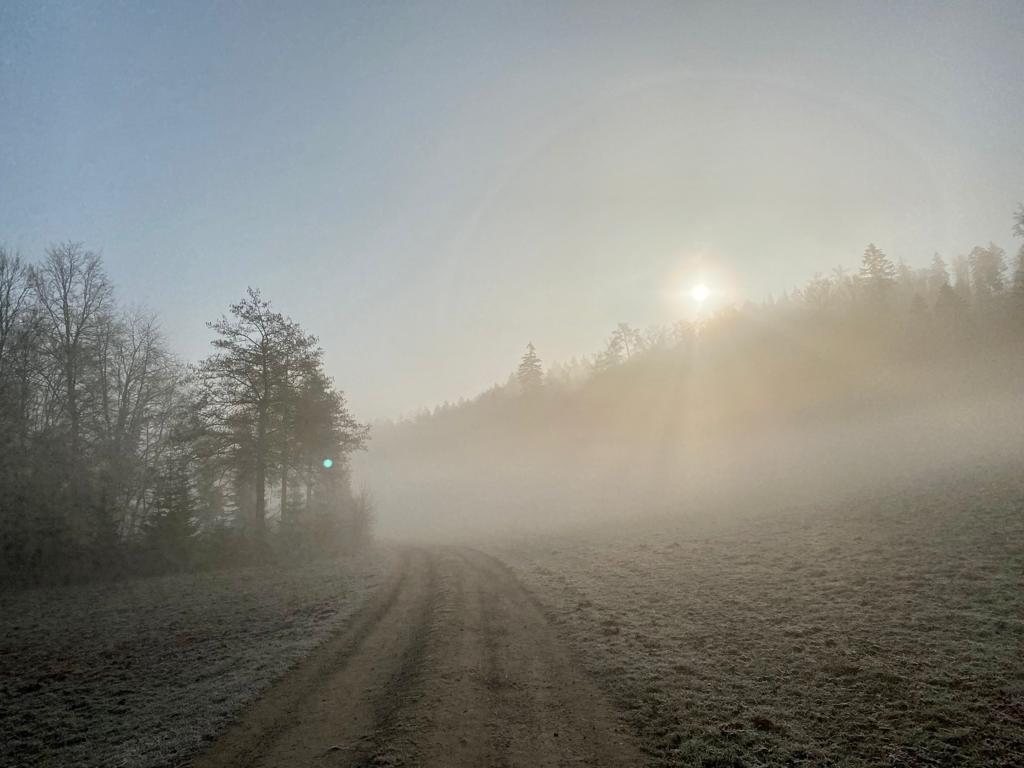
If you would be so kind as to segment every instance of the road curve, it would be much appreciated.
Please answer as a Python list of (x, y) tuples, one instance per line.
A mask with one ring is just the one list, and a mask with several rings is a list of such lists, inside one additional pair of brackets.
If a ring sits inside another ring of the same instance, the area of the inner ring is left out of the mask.
[(574, 664), (530, 596), (501, 562), (469, 548), (404, 549), (395, 572), (345, 630), (323, 645), (251, 707), (236, 724), (191, 764), (196, 768), (268, 768), (400, 766), (488, 767), (537, 766), (642, 766), (646, 762), (622, 722), (591, 680)]

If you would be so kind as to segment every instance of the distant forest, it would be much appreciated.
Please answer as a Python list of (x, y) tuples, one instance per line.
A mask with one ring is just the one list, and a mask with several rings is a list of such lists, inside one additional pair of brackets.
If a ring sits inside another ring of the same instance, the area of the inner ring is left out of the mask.
[[(774, 299), (722, 309), (707, 317), (643, 331), (621, 323), (598, 353), (545, 368), (532, 342), (507, 381), (471, 400), (448, 403), (405, 420), (374, 425), (374, 449), (359, 463), (363, 476), (388, 516), (430, 528), (438, 519), (460, 527), (478, 521), (586, 516), (601, 505), (663, 505), (745, 483), (762, 489), (784, 476), (793, 483), (833, 482), (852, 467), (868, 450), (849, 426), (825, 443), (806, 438), (830, 423), (864, 425), (930, 406), (927, 429), (940, 428), (922, 465), (973, 441), (995, 444), (1001, 435), (972, 423), (980, 406), (1005, 432), (1018, 422), (996, 406), (1020, 404), (1024, 365), (1024, 245), (1012, 260), (991, 243), (947, 262), (937, 254), (926, 267), (913, 268), (869, 244), (857, 270), (838, 268)], [(370, 534), (369, 500), (352, 492), (350, 460), (367, 442), (370, 429), (352, 416), (342, 393), (325, 373), (318, 341), (252, 289), (223, 316), (208, 323), (213, 352), (198, 364), (185, 364), (168, 349), (153, 315), (120, 307), (98, 255), (71, 243), (54, 246), (34, 265), (0, 248), (0, 581), (7, 584), (65, 581), (329, 554), (360, 546)], [(894, 417), (877, 446), (899, 446), (919, 425), (902, 429)], [(1014, 234), (1024, 238), (1023, 205), (1014, 216)]]
[[(534, 338), (509, 380), (470, 400), (447, 403), (404, 420), (374, 424), (374, 451), (359, 462), (374, 491), (381, 517), (419, 516), (424, 531), (449, 525), (458, 530), (492, 514), (507, 522), (589, 516), (604, 507), (677, 507), (681, 499), (713, 498), (725, 489), (746, 486), (751, 494), (765, 492), (782, 484), (852, 484), (857, 473), (877, 474), (965, 460), (963, 450), (1002, 450), (1013, 424), (999, 408), (1024, 405), (1024, 245), (1012, 259), (993, 243), (947, 261), (936, 253), (928, 265), (916, 269), (870, 244), (853, 270), (839, 267), (773, 299), (720, 310), (707, 317), (643, 331), (623, 323), (614, 329), (602, 351), (545, 368)], [(1014, 214), (1013, 234), (1024, 238), (1024, 208)], [(996, 421), (992, 429), (980, 428), (986, 417)]]
[(311, 556), (359, 546), (367, 537), (370, 511), (365, 499), (355, 497), (350, 489), (349, 456), (365, 444), (369, 429), (352, 418), (343, 395), (324, 372), (318, 341), (252, 289), (222, 317), (207, 324), (212, 337), (212, 354), (197, 364), (185, 364), (168, 349), (154, 315), (120, 306), (98, 255), (73, 242), (50, 247), (38, 263), (28, 264), (16, 253), (0, 250), (0, 584), (58, 582)]

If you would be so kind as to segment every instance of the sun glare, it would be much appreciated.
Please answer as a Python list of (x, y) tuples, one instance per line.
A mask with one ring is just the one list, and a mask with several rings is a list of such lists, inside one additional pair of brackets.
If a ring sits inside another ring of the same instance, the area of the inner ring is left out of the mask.
[(703, 303), (710, 295), (710, 290), (705, 284), (701, 283), (694, 286), (691, 291), (691, 296), (697, 303)]

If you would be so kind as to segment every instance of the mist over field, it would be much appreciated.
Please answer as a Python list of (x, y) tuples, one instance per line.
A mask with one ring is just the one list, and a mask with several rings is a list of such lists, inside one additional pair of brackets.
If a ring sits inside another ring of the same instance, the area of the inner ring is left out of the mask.
[(373, 493), (379, 532), (403, 541), (463, 542), (496, 553), (530, 590), (588, 671), (626, 714), (651, 765), (1012, 764), (1021, 757), (1024, 717), (1020, 570), (1024, 565), (1024, 411), (1020, 297), (1024, 295), (1024, 247), (1010, 292), (986, 291), (981, 276), (987, 260), (1002, 275), (1000, 252), (977, 248), (956, 281), (938, 256), (927, 269), (899, 268), (869, 245), (858, 273), (818, 277), (782, 300), (721, 310), (689, 322), (641, 333), (620, 323), (600, 353), (544, 369), (532, 342), (508, 380), (471, 400), (441, 406), (404, 421), (374, 424), (374, 446), (354, 462), (354, 477)]
[(1018, 386), (1024, 367), (1014, 328), (972, 327), (969, 336), (948, 335), (949, 327), (929, 310), (916, 317), (909, 308), (869, 318), (837, 293), (834, 306), (813, 307), (803, 296), (784, 306), (751, 306), (641, 337), (636, 331), (638, 348), (626, 359), (554, 367), (542, 385), (525, 388), (516, 377), (470, 401), (440, 407), (409, 420), (375, 424), (373, 449), (355, 459), (356, 482), (370, 490), (376, 502), (379, 530), (396, 536), (467, 537), (539, 531), (677, 512), (727, 515), (738, 506), (771, 508), (801, 503), (827, 504), (862, 490), (902, 484), (920, 485), (987, 466), (1018, 467), (1024, 438), (1024, 407)]
[(1024, 761), (1024, 5), (1018, 0), (975, 2), (486, 2), (133, 2), (3, 0), (0, 4), (0, 760), (1, 768), (511, 768), (1021, 767)]

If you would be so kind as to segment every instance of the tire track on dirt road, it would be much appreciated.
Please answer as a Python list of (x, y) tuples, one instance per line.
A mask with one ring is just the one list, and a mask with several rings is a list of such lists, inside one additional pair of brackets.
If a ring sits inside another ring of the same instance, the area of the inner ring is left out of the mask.
[(209, 751), (192, 762), (195, 768), (263, 768), (405, 766), (483, 767), (488, 766), (642, 766), (646, 762), (617, 713), (570, 657), (530, 595), (499, 560), (468, 548), (405, 549), (391, 578), (348, 627), (267, 692)]

